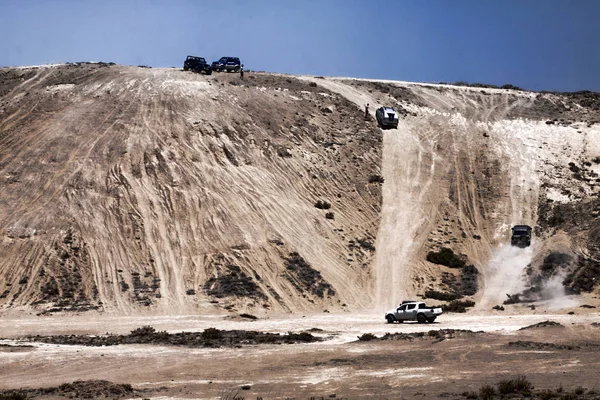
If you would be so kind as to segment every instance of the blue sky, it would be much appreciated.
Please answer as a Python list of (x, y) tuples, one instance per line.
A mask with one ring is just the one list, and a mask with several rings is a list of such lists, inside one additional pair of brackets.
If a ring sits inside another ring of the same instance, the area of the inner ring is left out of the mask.
[(499, 84), (509, 83), (533, 90), (600, 90), (600, 0), (248, 0), (0, 0), (0, 66), (32, 65), (73, 61), (110, 61), (122, 64), (161, 67), (180, 66), (187, 54), (203, 56), (210, 62), (224, 55), (239, 56), (247, 69), (289, 73), (438, 82), (466, 81)]

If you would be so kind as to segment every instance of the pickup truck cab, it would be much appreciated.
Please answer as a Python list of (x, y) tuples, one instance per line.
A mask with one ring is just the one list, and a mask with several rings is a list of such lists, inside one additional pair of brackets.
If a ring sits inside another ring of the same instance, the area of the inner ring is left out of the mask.
[(427, 323), (425, 322), (433, 323), (437, 317), (441, 315), (443, 312), (441, 308), (428, 307), (424, 302), (412, 301), (403, 301), (396, 309), (385, 312), (385, 318), (388, 323), (393, 323), (396, 321), (400, 323), (407, 321), (415, 320), (419, 323)]

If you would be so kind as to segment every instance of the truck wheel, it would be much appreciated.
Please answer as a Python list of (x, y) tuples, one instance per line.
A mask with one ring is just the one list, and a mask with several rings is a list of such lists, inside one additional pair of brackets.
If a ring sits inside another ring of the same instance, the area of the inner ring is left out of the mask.
[(391, 323), (390, 324), (394, 322), (395, 320), (394, 316), (392, 315), (387, 315), (386, 317), (387, 323)]
[(427, 319), (425, 315), (423, 314), (418, 314), (417, 317), (417, 322), (421, 324), (422, 324), (426, 323)]
[(427, 319), (428, 324), (429, 323), (433, 323), (435, 321), (436, 317), (431, 317)]

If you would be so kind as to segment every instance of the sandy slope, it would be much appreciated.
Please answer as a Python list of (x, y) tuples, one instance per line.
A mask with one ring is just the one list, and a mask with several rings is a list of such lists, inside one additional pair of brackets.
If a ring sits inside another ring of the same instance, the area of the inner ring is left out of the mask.
[[(396, 104), (416, 113), (403, 119), (396, 130), (384, 131), (382, 167), (384, 177), (382, 219), (378, 234), (376, 266), (378, 305), (393, 303), (422, 292), (423, 288), (439, 279), (439, 272), (423, 261), (425, 249), (446, 246), (463, 253), (479, 268), (484, 278), (483, 307), (503, 302), (506, 293), (516, 293), (526, 287), (522, 279), (524, 269), (531, 261), (535, 247), (527, 250), (513, 249), (509, 254), (493, 256), (494, 252), (502, 252), (512, 225), (523, 223), (536, 226), (541, 184), (564, 174), (564, 169), (571, 161), (591, 160), (598, 151), (600, 129), (581, 122), (566, 126), (547, 125), (545, 118), (552, 118), (548, 110), (539, 110), (536, 94), (494, 89), (465, 88), (386, 81), (383, 87), (364, 80), (306, 78), (344, 96), (359, 106), (383, 104)], [(598, 193), (598, 185), (576, 183), (586, 193)], [(410, 89), (399, 94), (389, 87)], [(516, 118), (525, 113), (530, 119)], [(562, 181), (567, 187), (575, 183)]]
[[(4, 190), (0, 212), (3, 255), (0, 271), (10, 285), (3, 304), (12, 307), (38, 301), (55, 302), (58, 297), (69, 297), (68, 307), (102, 306), (102, 310), (128, 312), (158, 307), (162, 312), (179, 313), (187, 309), (215, 310), (203, 290), (207, 279), (228, 274), (227, 265), (238, 265), (248, 278), (250, 296), (239, 296), (239, 305), (291, 310), (313, 307), (315, 301), (321, 307), (365, 304), (364, 298), (353, 294), (370, 286), (370, 252), (359, 248), (349, 255), (348, 241), (374, 236), (381, 199), (379, 185), (367, 183), (368, 175), (379, 171), (380, 148), (376, 129), (361, 122), (345, 121), (319, 110), (330, 105), (345, 116), (349, 107), (340, 99), (297, 81), (256, 77), (242, 86), (236, 77), (206, 77), (180, 71), (86, 65), (29, 71), (26, 79), (7, 93), (3, 103), (1, 164)], [(333, 285), (335, 298), (319, 297), (308, 288), (303, 295), (286, 276), (284, 260), (294, 250), (320, 272), (322, 281)], [(313, 207), (317, 199), (331, 202), (335, 220), (325, 218), (326, 211)]]
[[(518, 223), (539, 224), (538, 206), (548, 198), (558, 203), (581, 203), (599, 193), (596, 179), (573, 179), (573, 162), (592, 174), (596, 165), (592, 160), (600, 155), (600, 128), (592, 123), (596, 112), (552, 94), (539, 95), (517, 91), (396, 82), (251, 74), (242, 83), (236, 75), (202, 76), (173, 69), (151, 69), (83, 64), (42, 68), (2, 70), (0, 113), (0, 176), (3, 192), (0, 201), (0, 276), (0, 303), (5, 310), (28, 310), (33, 302), (37, 309), (96, 309), (124, 313), (154, 312), (180, 315), (195, 309), (209, 314), (225, 307), (254, 312), (386, 308), (404, 298), (422, 294), (428, 288), (447, 290), (460, 281), (459, 271), (425, 262), (426, 252), (445, 246), (465, 255), (479, 270), (479, 292), (473, 297), (486, 308), (503, 300), (507, 291), (525, 288), (522, 278), (527, 265), (554, 250), (553, 231), (545, 230), (529, 251), (503, 254), (501, 245), (507, 241), (510, 226)], [(407, 111), (397, 129), (382, 131), (361, 116), (365, 104), (370, 102), (372, 115), (378, 104), (393, 104)], [(296, 252), (313, 267), (298, 274), (286, 267), (291, 253)], [(565, 246), (586, 255), (589, 241), (583, 235)], [(328, 211), (313, 207), (318, 199), (333, 204)], [(369, 183), (370, 176), (382, 173), (385, 184)], [(240, 266), (240, 272), (232, 272), (230, 265)], [(333, 212), (334, 219), (325, 218), (326, 212)]]

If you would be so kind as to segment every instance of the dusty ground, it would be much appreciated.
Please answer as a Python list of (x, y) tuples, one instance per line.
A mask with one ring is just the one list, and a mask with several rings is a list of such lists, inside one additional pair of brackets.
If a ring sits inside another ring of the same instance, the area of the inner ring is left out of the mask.
[[(305, 398), (335, 395), (339, 398), (412, 398), (417, 395), (435, 399), (450, 391), (456, 399), (463, 391), (477, 391), (480, 386), (525, 374), (538, 389), (557, 388), (572, 390), (579, 386), (591, 389), (596, 386), (600, 369), (600, 327), (591, 325), (600, 320), (598, 313), (579, 315), (539, 313), (535, 315), (445, 315), (437, 323), (424, 325), (410, 323), (387, 325), (375, 314), (322, 314), (291, 317), (282, 316), (252, 321), (225, 319), (221, 316), (139, 317), (34, 317), (5, 320), (0, 332), (2, 338), (0, 349), (0, 389), (52, 387), (77, 380), (101, 379), (116, 383), (130, 383), (134, 389), (145, 389), (141, 396), (151, 398), (223, 398), (238, 391), (245, 398)], [(146, 324), (173, 332), (198, 331), (217, 326), (221, 329), (242, 329), (281, 333), (311, 330), (313, 334), (327, 339), (320, 343), (280, 345), (243, 345), (238, 348), (194, 348), (154, 345), (124, 345), (105, 347), (68, 346), (34, 343), (32, 347), (10, 347), (31, 344), (17, 339), (27, 334), (55, 335), (65, 333), (104, 334), (109, 326), (112, 333), (124, 333)], [(441, 329), (473, 330), (446, 334), (443, 341), (437, 336), (400, 340), (359, 342), (356, 337), (369, 332), (380, 338), (386, 333), (410, 333)], [(518, 329), (548, 320), (563, 325), (522, 330)], [(247, 384), (248, 390), (239, 389)]]

